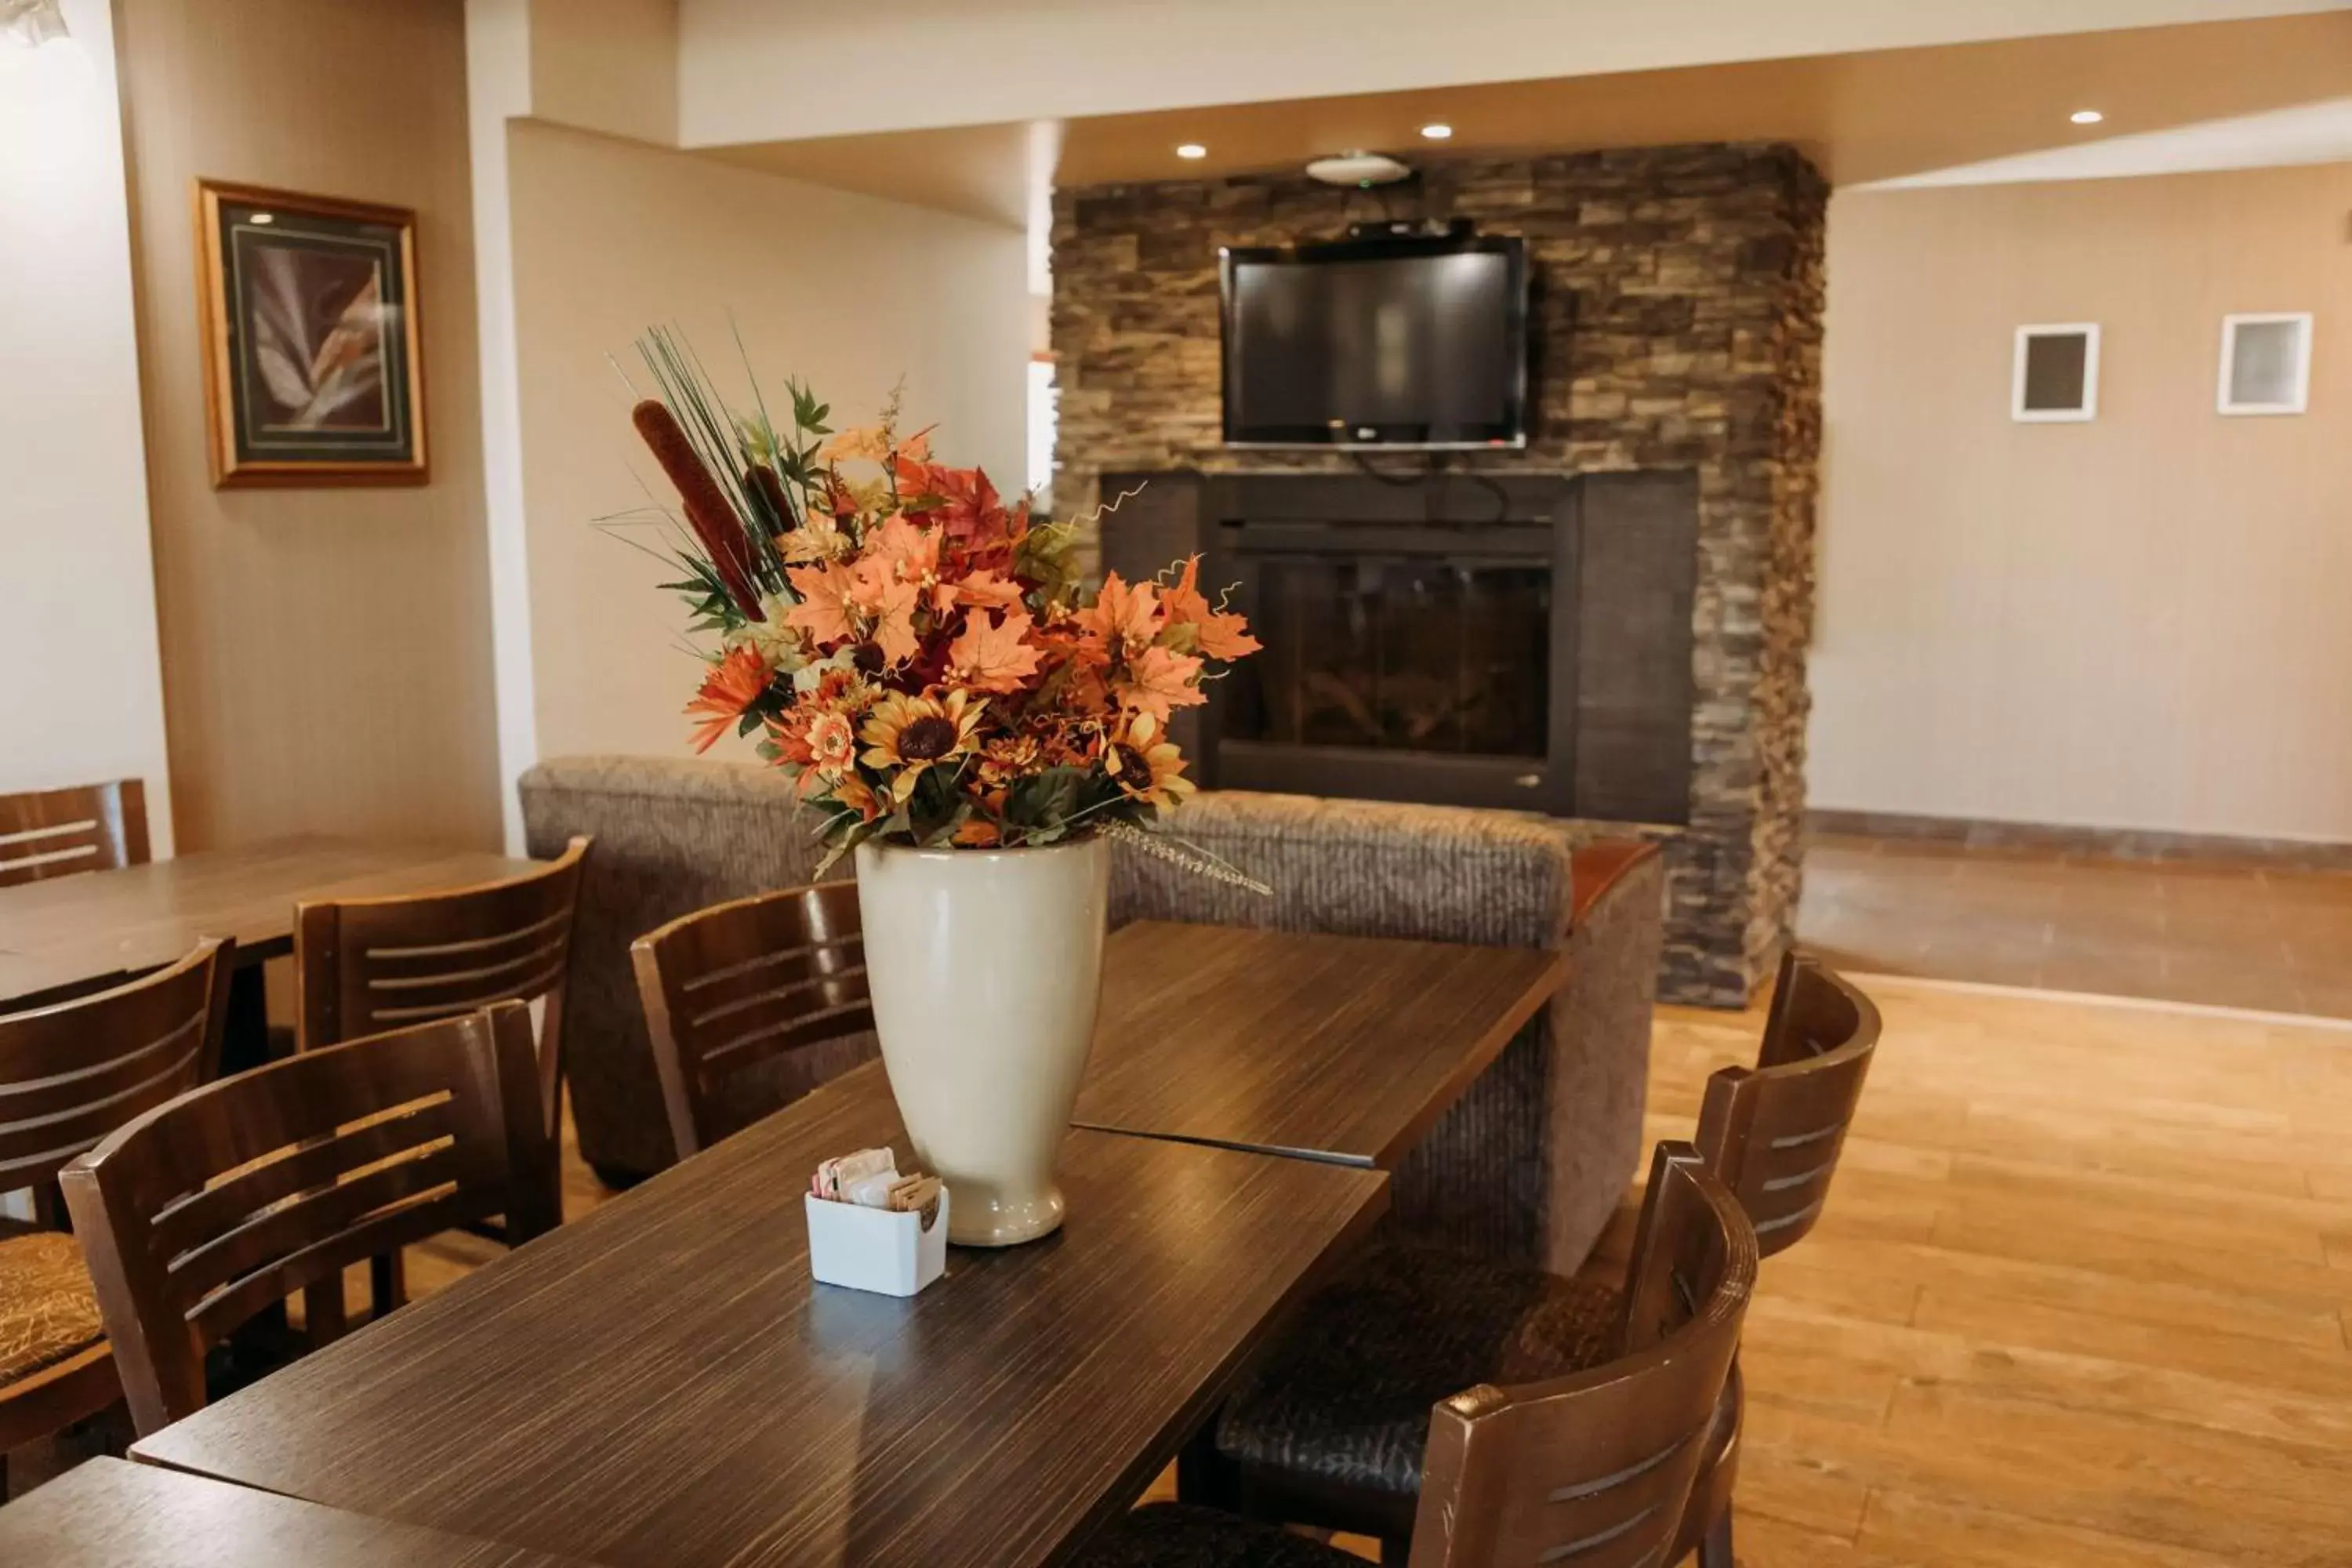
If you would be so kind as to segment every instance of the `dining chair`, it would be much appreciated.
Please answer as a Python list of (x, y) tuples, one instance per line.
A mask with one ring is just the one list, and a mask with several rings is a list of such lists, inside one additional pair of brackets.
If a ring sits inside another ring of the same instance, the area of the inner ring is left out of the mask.
[[(1422, 1412), (1437, 1394), (1501, 1375), (1565, 1375), (1610, 1355), (1625, 1301), (1623, 1286), (1586, 1276), (1569, 1278), (1429, 1247), (1379, 1245), (1304, 1309), (1299, 1321), (1185, 1457), (1180, 1473), (1183, 1497), (1226, 1503), (1257, 1517), (1400, 1539), (1418, 1484)], [(1695, 1143), (1708, 1170), (1739, 1198), (1763, 1257), (1794, 1244), (1819, 1218), (1880, 1032), (1879, 1015), (1868, 998), (1818, 960), (1792, 953), (1781, 962), (1755, 1068), (1727, 1067), (1708, 1079)], [(1704, 1568), (1732, 1568), (1730, 1493), (1736, 1475), (1745, 1387), (1735, 1367), (1683, 1527), (1682, 1552), (1698, 1552)]]
[(827, 883), (735, 900), (684, 916), (635, 941), (630, 951), (677, 1152), (683, 1159), (789, 1103), (818, 1084), (873, 1057), (876, 1047), (856, 889), (854, 883)]
[[(1654, 1153), (1633, 1259), (1609, 1354), (1586, 1369), (1540, 1381), (1490, 1380), (1442, 1398), (1423, 1412), (1407, 1530), (1384, 1540), (1382, 1562), (1409, 1568), (1494, 1568), (1541, 1563), (1578, 1568), (1653, 1568), (1675, 1560), (1685, 1510), (1717, 1421), (1758, 1266), (1755, 1236), (1735, 1197), (1689, 1143), (1660, 1143)], [(1144, 1508), (1126, 1516), (1080, 1556), (1081, 1568), (1344, 1568), (1361, 1560), (1255, 1521), (1181, 1503)]]
[(0, 1191), (32, 1189), (37, 1219), (32, 1225), (0, 1219), (0, 1502), (6, 1498), (5, 1456), (10, 1448), (100, 1413), (122, 1397), (81, 1243), (66, 1230), (56, 1184), (61, 1168), (128, 1120), (210, 1079), (218, 1061), (231, 942), (209, 938), (173, 965), (102, 993), (0, 1018)]
[(182, 1094), (124, 1125), (64, 1168), (59, 1180), (84, 1249), (136, 1430), (143, 1437), (205, 1403), (205, 1352), (249, 1318), (300, 1292), (311, 1346), (337, 1339), (347, 1325), (341, 1275), (348, 1266), (496, 1214), (517, 1246), (555, 1226), (554, 1150), (539, 1114), (530, 1021), (524, 1004), (507, 1000), (488, 1008), (299, 1055)]
[(79, 872), (149, 863), (150, 848), (142, 780), (130, 779), (70, 788), (0, 795), (0, 888)]
[[(561, 1145), (563, 1016), (580, 877), (592, 839), (575, 836), (560, 857), (520, 877), (462, 889), (355, 900), (304, 901), (297, 905), (294, 939), (298, 1053), (420, 1022), (450, 1017), (508, 999), (539, 1005), (534, 1057), (542, 1124), (551, 1145)], [(373, 1264), (376, 1310), (389, 1310), (405, 1298), (399, 1257), (390, 1255)], [(496, 1241), (505, 1239), (494, 1220), (470, 1227)]]

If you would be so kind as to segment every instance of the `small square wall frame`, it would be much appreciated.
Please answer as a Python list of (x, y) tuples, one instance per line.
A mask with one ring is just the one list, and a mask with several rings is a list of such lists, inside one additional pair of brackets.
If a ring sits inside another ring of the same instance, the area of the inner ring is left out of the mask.
[(2223, 416), (2303, 415), (2307, 407), (2314, 318), (2310, 312), (2231, 313), (2223, 318), (2217, 388), (2217, 410)]
[(2101, 327), (2095, 322), (2030, 324), (2017, 327), (2013, 353), (2011, 416), (2017, 422), (2084, 422), (2096, 417)]

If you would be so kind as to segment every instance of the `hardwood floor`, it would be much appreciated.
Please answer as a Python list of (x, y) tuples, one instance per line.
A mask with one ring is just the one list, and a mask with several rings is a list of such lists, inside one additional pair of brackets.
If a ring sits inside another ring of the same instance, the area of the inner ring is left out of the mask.
[(2134, 995), (2240, 1008), (2352, 1017), (2352, 871), (2305, 870), (2197, 859), (2118, 860), (2009, 845), (1974, 846), (1950, 841), (1818, 834), (1809, 841), (1799, 927), (1803, 942), (1849, 969), (2068, 991)]
[[(1744, 1351), (1751, 1412), (1738, 1495), (1738, 1553), (1745, 1568), (2214, 1568), (2229, 1563), (2352, 1565), (2352, 1029), (1876, 979), (1863, 983), (1885, 1013), (1885, 1035), (1824, 1221), (1802, 1244), (1766, 1263)], [(1648, 1126), (1652, 1137), (1687, 1136), (1706, 1074), (1752, 1057), (1761, 1014), (1659, 1010)], [(462, 1235), (410, 1253), (412, 1289), (427, 1294), (498, 1250)], [(566, 1158), (567, 1210), (573, 1218), (606, 1196), (573, 1156)]]
[[(1823, 1221), (1803, 1243), (1766, 1263), (1743, 1352), (1751, 1410), (1738, 1489), (1738, 1555), (1751, 1568), (1925, 1563), (2046, 1568), (2073, 1563), (2192, 1568), (2231, 1563), (2352, 1564), (2352, 1030), (1866, 980), (1886, 1019), (1884, 1041)], [(1686, 1136), (1706, 1074), (1749, 1057), (1760, 1018), (1661, 1008), (1652, 1082), (1652, 1136)]]

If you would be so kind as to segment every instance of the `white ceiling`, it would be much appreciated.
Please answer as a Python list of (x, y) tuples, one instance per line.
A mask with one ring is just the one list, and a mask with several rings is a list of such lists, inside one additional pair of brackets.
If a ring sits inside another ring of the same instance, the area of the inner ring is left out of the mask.
[(677, 74), (680, 142), (689, 147), (1082, 117), (1811, 56), (2347, 9), (2344, 0), (883, 0), (860, 5), (832, 0), (679, 0)]
[(2352, 96), (2264, 112), (2213, 120), (2156, 131), (2111, 137), (1864, 184), (1855, 188), (1880, 189), (2086, 179), (2352, 161)]
[[(2317, 14), (1526, 80), (799, 139), (697, 149), (707, 155), (829, 185), (959, 212), (1043, 235), (1049, 188), (1296, 169), (1316, 155), (1361, 146), (1417, 161), (1432, 152), (1418, 128), (1442, 119), (1454, 128), (1444, 153), (1467, 155), (1727, 141), (1791, 142), (1840, 185), (2047, 180), (2352, 158), (2345, 106), (2352, 101), (2352, 8)], [(2071, 112), (2099, 108), (2102, 123), (2075, 125)], [(1205, 155), (1180, 161), (1175, 146), (1202, 142)]]

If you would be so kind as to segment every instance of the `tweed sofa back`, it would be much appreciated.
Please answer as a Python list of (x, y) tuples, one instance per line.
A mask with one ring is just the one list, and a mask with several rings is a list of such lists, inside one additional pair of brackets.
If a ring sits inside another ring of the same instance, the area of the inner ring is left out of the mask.
[(628, 951), (634, 940), (671, 920), (721, 901), (811, 882), (822, 850), (813, 836), (820, 816), (800, 804), (791, 780), (770, 768), (692, 758), (583, 756), (548, 761), (528, 771), (518, 784), (530, 853), (551, 856), (575, 833), (592, 833), (597, 841), (581, 885), (572, 941), (572, 972), (566, 1015), (567, 1072), (582, 1156), (609, 1180), (646, 1176), (667, 1167), (675, 1156)]
[[(1392, 1224), (1418, 1237), (1569, 1271), (1580, 1262), (1622, 1195), (1639, 1158), (1650, 1025), (1662, 924), (1663, 879), (1655, 854), (1609, 854), (1551, 819), (1497, 812), (1231, 792), (1196, 796), (1171, 824), (1175, 834), (1275, 888), (1270, 898), (1119, 847), (1113, 861), (1112, 923), (1149, 918), (1510, 946), (1570, 948), (1572, 976), (1561, 994), (1520, 1034), (1398, 1173)], [(568, 1052), (581, 1152), (608, 1175), (649, 1174), (673, 1157), (627, 952), (632, 940), (667, 920), (721, 900), (811, 881), (819, 851), (812, 837), (816, 816), (798, 803), (789, 781), (765, 768), (698, 760), (589, 757), (545, 762), (520, 781), (522, 805), (532, 853), (553, 853), (573, 833), (595, 835), (575, 927)], [(1606, 869), (1580, 890), (1580, 862)]]

